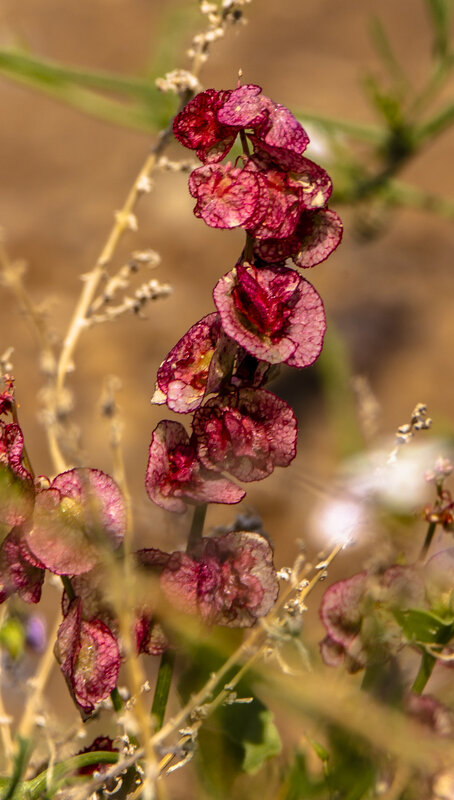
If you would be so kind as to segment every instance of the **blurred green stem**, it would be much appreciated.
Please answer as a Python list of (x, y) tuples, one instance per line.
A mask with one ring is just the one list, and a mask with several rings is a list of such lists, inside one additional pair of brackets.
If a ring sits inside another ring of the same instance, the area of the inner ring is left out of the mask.
[(190, 554), (194, 549), (202, 537), (207, 508), (207, 504), (202, 504), (195, 507), (191, 527), (188, 538), (186, 552)]
[(169, 648), (162, 654), (157, 679), (152, 705), (151, 712), (155, 719), (155, 731), (161, 730), (163, 724), (172, 678), (175, 660), (175, 652)]

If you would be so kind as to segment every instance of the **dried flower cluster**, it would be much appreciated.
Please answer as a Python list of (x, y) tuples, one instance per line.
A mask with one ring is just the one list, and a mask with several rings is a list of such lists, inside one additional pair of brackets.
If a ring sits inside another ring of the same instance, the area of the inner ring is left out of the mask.
[[(238, 503), (246, 494), (236, 481), (249, 482), (263, 479), (278, 466), (287, 466), (296, 455), (297, 421), (288, 404), (264, 388), (282, 362), (301, 368), (314, 362), (321, 350), (326, 325), (322, 302), (312, 285), (284, 263), (291, 256), (296, 266), (308, 267), (324, 259), (339, 244), (342, 227), (337, 215), (325, 207), (332, 188), (326, 172), (302, 155), (309, 138), (288, 110), (263, 96), (259, 87), (248, 85), (229, 92), (209, 90), (196, 96), (174, 119), (175, 137), (195, 151), (204, 165), (191, 171), (188, 188), (196, 199), (195, 214), (215, 228), (243, 227), (247, 235), (246, 247), (235, 268), (219, 279), (213, 293), (217, 310), (196, 323), (173, 348), (159, 369), (154, 402), (165, 403), (176, 413), (193, 413), (191, 435), (180, 422), (163, 420), (152, 434), (145, 485), (149, 498), (167, 510), (182, 513), (189, 504)], [(34, 477), (17, 419), (13, 380), (8, 378), (0, 399), (0, 603), (15, 592), (28, 603), (39, 603), (46, 570), (62, 577), (65, 589), (62, 601), (63, 620), (58, 631), (56, 654), (75, 702), (85, 716), (116, 687), (123, 649), (118, 618), (108, 593), (109, 571), (120, 557), (127, 516), (124, 498), (113, 478), (97, 469), (78, 468), (62, 472), (52, 479)], [(209, 538), (196, 537), (187, 553), (143, 549), (135, 555), (136, 568), (151, 577), (150, 586), (160, 585), (163, 596), (177, 611), (199, 614), (206, 623), (248, 627), (275, 605), (278, 587), (271, 546), (259, 533), (242, 531)], [(156, 594), (132, 611), (132, 637), (138, 653), (161, 654), (169, 645), (152, 607)], [(221, 163), (239, 134), (245, 152), (235, 163)], [(105, 291), (113, 293), (124, 278), (119, 274)]]
[[(326, 207), (331, 191), (331, 181), (324, 170), (302, 155), (310, 139), (289, 110), (263, 96), (259, 86), (248, 85), (230, 91), (205, 90), (190, 101), (174, 120), (174, 133), (180, 142), (195, 152), (204, 165), (192, 171), (188, 186), (197, 203), (193, 212), (210, 226), (220, 228), (244, 227), (247, 235), (246, 246), (236, 266), (219, 280), (212, 293), (217, 310), (196, 323), (172, 349), (158, 371), (154, 403), (166, 403), (175, 413), (194, 413), (191, 436), (178, 422), (162, 421), (155, 430), (151, 443), (146, 485), (150, 499), (167, 509), (183, 513), (188, 503), (212, 502), (237, 503), (245, 493), (223, 473), (245, 482), (259, 480), (270, 474), (276, 466), (287, 466), (296, 454), (297, 423), (291, 407), (264, 388), (282, 362), (299, 368), (313, 364), (321, 351), (326, 324), (322, 301), (312, 285), (284, 263), (291, 256), (296, 266), (309, 267), (325, 259), (340, 242), (342, 227), (338, 216)], [(234, 163), (221, 163), (239, 135), (245, 152)]]

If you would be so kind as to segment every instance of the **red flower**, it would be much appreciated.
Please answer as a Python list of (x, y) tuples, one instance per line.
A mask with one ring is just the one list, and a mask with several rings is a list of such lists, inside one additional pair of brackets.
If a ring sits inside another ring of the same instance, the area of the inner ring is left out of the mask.
[(220, 123), (217, 117), (217, 112), (231, 95), (230, 91), (216, 91), (212, 89), (208, 89), (193, 98), (174, 119), (173, 130), (176, 138), (187, 148), (196, 150), (197, 155), (202, 162), (213, 162), (222, 160), (227, 154), (232, 146), (238, 132), (237, 127)]
[(309, 143), (309, 137), (301, 125), (286, 107), (275, 103), (268, 98), (261, 95), (261, 88), (253, 85), (245, 85), (231, 92), (229, 97), (217, 113), (217, 118), (222, 124), (233, 125), (252, 130), (253, 134), (248, 135), (256, 150), (269, 154), (281, 169), (293, 169), (298, 162), (301, 155)]
[(312, 364), (321, 351), (326, 325), (323, 305), (321, 299), (311, 284), (300, 277), (296, 271), (280, 266), (269, 265), (266, 269), (239, 265), (218, 281), (213, 294), (226, 333), (254, 356), (270, 363), (287, 362), (290, 366), (303, 367)]
[(194, 504), (210, 502), (217, 503), (238, 503), (244, 496), (245, 492), (233, 483), (214, 472), (205, 469), (199, 461), (194, 440), (190, 438), (181, 423), (164, 420), (159, 423), (153, 433), (149, 451), (149, 458), (146, 475), (146, 490), (151, 500), (165, 509), (178, 513), (184, 513), (188, 503)]
[(229, 472), (239, 480), (248, 482), (263, 479), (273, 471), (275, 466), (287, 466), (292, 460), (296, 453), (297, 421), (290, 407), (287, 403), (269, 392), (262, 390), (243, 389), (230, 395), (215, 397), (198, 410), (194, 416), (193, 427), (197, 440), (197, 449), (199, 457), (205, 467)]

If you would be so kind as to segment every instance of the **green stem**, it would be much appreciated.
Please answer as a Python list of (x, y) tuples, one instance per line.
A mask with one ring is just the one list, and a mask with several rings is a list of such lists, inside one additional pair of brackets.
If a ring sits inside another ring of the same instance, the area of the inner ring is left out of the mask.
[(2, 796), (2, 800), (10, 800), (18, 795), (16, 791), (27, 766), (28, 760), (30, 753), (30, 743), (28, 739), (19, 738), (18, 747), (18, 752), (15, 759), (13, 774), (10, 780), (8, 780), (6, 792)]
[(436, 528), (437, 522), (431, 522), (428, 527), (426, 535), (420, 554), (419, 559), (419, 563), (424, 561), (431, 544)]
[(187, 543), (186, 552), (190, 554), (194, 549), (202, 537), (207, 508), (207, 504), (202, 504), (195, 507), (192, 523)]
[(123, 701), (121, 697), (117, 688), (116, 687), (111, 691), (110, 696), (115, 712), (120, 713), (123, 709)]
[(435, 658), (427, 653), (423, 652), (420, 666), (412, 687), (411, 691), (417, 694), (422, 694), (423, 691), (431, 675), (436, 662)]
[(299, 110), (293, 112), (304, 126), (304, 122), (313, 123), (323, 128), (330, 134), (342, 133), (348, 136), (375, 144), (382, 145), (387, 135), (386, 130), (376, 126), (358, 123), (343, 119), (339, 119), (326, 117), (320, 114)]
[[(423, 652), (420, 666), (412, 687), (412, 691), (417, 694), (421, 694), (423, 691), (432, 673), (434, 667), (437, 661), (436, 657), (425, 651)], [(445, 645), (449, 643), (453, 635), (453, 626), (447, 626), (442, 629), (436, 640), (435, 644), (441, 645)]]
[(62, 574), (61, 579), (63, 586), (68, 598), (69, 602), (71, 602), (76, 598), (76, 594), (73, 587), (70, 578)]
[[(118, 762), (120, 754), (116, 751), (94, 751), (77, 755), (70, 758), (63, 762), (55, 764), (52, 770), (52, 787), (56, 789), (56, 784), (70, 774), (75, 772), (83, 767), (96, 765), (102, 763), (113, 764)], [(32, 779), (19, 784), (17, 782), (13, 785), (9, 779), (0, 778), (0, 790), (8, 786), (8, 793), (2, 796), (2, 800), (35, 800), (39, 800), (42, 796), (47, 787), (49, 775), (47, 769)], [(10, 792), (13, 787), (13, 793)]]
[(157, 679), (152, 705), (151, 712), (155, 719), (155, 731), (160, 730), (163, 724), (172, 678), (175, 660), (175, 652), (169, 649), (162, 654)]

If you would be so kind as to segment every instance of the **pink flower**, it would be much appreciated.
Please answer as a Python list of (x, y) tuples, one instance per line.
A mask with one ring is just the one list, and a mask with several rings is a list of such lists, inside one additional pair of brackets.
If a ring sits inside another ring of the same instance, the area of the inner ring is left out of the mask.
[(185, 511), (188, 503), (193, 504), (210, 502), (217, 503), (238, 503), (244, 496), (244, 491), (227, 479), (203, 467), (198, 458), (194, 440), (190, 438), (181, 423), (164, 420), (159, 423), (153, 433), (149, 451), (149, 457), (145, 484), (148, 495), (153, 502), (170, 511), (181, 513)]
[(198, 456), (205, 467), (229, 472), (239, 480), (248, 482), (263, 479), (273, 471), (275, 466), (287, 466), (292, 460), (296, 453), (297, 421), (289, 405), (268, 391), (261, 390), (243, 389), (229, 395), (216, 397), (210, 400), (195, 413), (193, 423), (193, 429), (196, 436)]
[[(165, 594), (173, 605), (182, 612), (190, 614), (200, 614), (203, 620), (209, 623), (237, 627), (251, 626), (258, 618), (267, 614), (274, 604), (278, 593), (278, 584), (273, 563), (273, 552), (268, 542), (257, 533), (239, 532), (212, 538), (204, 538), (199, 542), (196, 552), (189, 554), (178, 552), (164, 554), (159, 551), (142, 550), (138, 554), (142, 563), (161, 568), (161, 585)], [(163, 565), (163, 555), (167, 556)]]
[(230, 162), (225, 165), (217, 164), (208, 164), (194, 170), (191, 174), (189, 180), (189, 190), (191, 194), (197, 201), (194, 211), (195, 216), (202, 218), (210, 227), (228, 229), (246, 225), (255, 213), (260, 195), (261, 185), (256, 174), (248, 169), (235, 168)]
[(301, 214), (294, 233), (287, 238), (256, 240), (254, 244), (254, 252), (265, 262), (277, 263), (285, 261), (289, 256), (299, 268), (307, 268), (312, 267), (326, 259), (338, 246), (342, 238), (343, 229), (341, 220), (335, 212), (325, 207), (319, 210), (310, 212), (306, 211)]
[(99, 561), (103, 548), (115, 549), (122, 543), (126, 524), (126, 509), (120, 489), (110, 476), (96, 469), (78, 468), (57, 475), (48, 488), (37, 493), (32, 528), (26, 535), (25, 540), (32, 553), (51, 572), (64, 575), (77, 575), (90, 570)]
[(320, 297), (310, 283), (301, 278), (296, 271), (280, 266), (271, 265), (265, 268), (239, 265), (218, 281), (213, 294), (216, 306), (220, 314), (223, 327), (227, 334), (254, 356), (270, 363), (287, 362), (290, 366), (303, 367), (312, 364), (321, 351), (326, 325), (323, 305)]
[(196, 409), (202, 401), (206, 390), (211, 362), (217, 346), (221, 332), (220, 319), (218, 314), (214, 312), (193, 325), (172, 349), (158, 370), (156, 391), (152, 401), (159, 404), (165, 402), (174, 412), (187, 413)]
[(100, 620), (95, 619), (88, 622), (82, 619), (81, 600), (76, 598), (70, 605), (68, 612), (59, 627), (55, 652), (65, 678), (76, 703), (86, 715), (91, 714), (98, 703), (107, 697), (116, 686), (120, 665), (120, 653), (116, 639), (108, 627)]
[(309, 138), (301, 125), (286, 107), (275, 103), (261, 94), (261, 87), (253, 85), (245, 85), (231, 92), (229, 96), (217, 113), (218, 120), (223, 124), (239, 126), (254, 131), (249, 137), (255, 149), (269, 154), (281, 169), (292, 169), (309, 143)]

